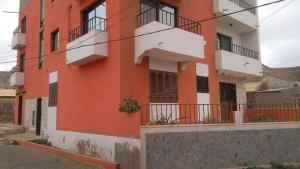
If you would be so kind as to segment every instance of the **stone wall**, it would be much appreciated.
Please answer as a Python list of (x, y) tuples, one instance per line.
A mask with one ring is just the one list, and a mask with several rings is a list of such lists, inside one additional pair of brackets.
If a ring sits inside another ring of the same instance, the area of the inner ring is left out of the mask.
[(275, 91), (256, 92), (248, 92), (247, 95), (247, 99), (249, 104), (282, 104), (280, 105), (287, 104), (300, 104), (300, 87), (296, 87), (288, 89)]
[(290, 124), (277, 124), (271, 124), (268, 129), (269, 124), (250, 124), (246, 127), (240, 127), (232, 125), (220, 125), (192, 126), (186, 127), (174, 126), (170, 126), (163, 130), (163, 127), (155, 127), (146, 129), (142, 135), (142, 151), (146, 156), (142, 156), (142, 169), (156, 169), (160, 168), (167, 169), (207, 169), (228, 168), (246, 166), (255, 166), (268, 164), (271, 162), (281, 163), (300, 162), (300, 132), (299, 123), (294, 123), (291, 128), (284, 128)]
[[(29, 99), (25, 100), (25, 120), (24, 124), (29, 130), (29, 132), (34, 133), (35, 133), (36, 125), (36, 116), (37, 102), (37, 98), (35, 99)], [(46, 130), (48, 126), (47, 122), (48, 114), (47, 110), (48, 108), (48, 97), (43, 97), (42, 100), (42, 108), (41, 125), (41, 132), (42, 136), (45, 128)]]
[(11, 123), (13, 122), (14, 114), (14, 105), (15, 97), (0, 97), (0, 123)]

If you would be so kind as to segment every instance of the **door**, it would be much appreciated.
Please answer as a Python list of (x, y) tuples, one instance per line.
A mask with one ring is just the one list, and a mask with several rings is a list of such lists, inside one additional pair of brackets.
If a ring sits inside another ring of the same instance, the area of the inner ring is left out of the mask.
[(18, 96), (18, 123), (17, 121), (18, 125), (22, 125), (22, 114), (23, 100), (23, 96)]
[(231, 111), (232, 112), (237, 110), (237, 106), (236, 89), (236, 85), (234, 84), (224, 83), (220, 83), (220, 99), (221, 107), (220, 105), (221, 113), (221, 120), (224, 122), (228, 122), (232, 121)]
[(224, 35), (218, 33), (217, 36), (218, 48), (221, 50), (225, 50), (231, 52), (232, 50), (232, 42), (231, 37)]
[(140, 6), (141, 12), (145, 15), (140, 18), (141, 26), (149, 23), (153, 21), (158, 21), (164, 24), (175, 27), (176, 25), (177, 27), (177, 22), (176, 18), (177, 12), (177, 8), (173, 6), (167, 5), (169, 4), (162, 3), (158, 1), (145, 0), (141, 0), (141, 8)]
[(98, 2), (86, 10), (83, 14), (84, 31), (83, 33), (85, 34), (96, 29), (99, 30), (104, 31), (105, 29), (105, 24), (103, 19), (106, 19), (106, 2), (104, 1), (100, 1)]
[(41, 118), (42, 108), (41, 110), (42, 106), (42, 99), (40, 98), (37, 99), (37, 103), (36, 118), (36, 135), (40, 135), (41, 133)]

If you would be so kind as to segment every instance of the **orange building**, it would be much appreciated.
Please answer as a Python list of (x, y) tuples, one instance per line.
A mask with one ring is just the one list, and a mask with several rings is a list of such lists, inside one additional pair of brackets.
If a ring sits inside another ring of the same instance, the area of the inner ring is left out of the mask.
[[(261, 76), (262, 69), (259, 52), (259, 36), (257, 27), (258, 19), (256, 10), (250, 10), (216, 19), (207, 19), (248, 8), (257, 4), (252, 0), (110, 0), (20, 0), (20, 25), (13, 34), (12, 47), (18, 51), (18, 70), (11, 75), (11, 85), (17, 87), (15, 123), (25, 125), (29, 131), (48, 139), (54, 146), (75, 151), (82, 151), (87, 154), (92, 154), (94, 150), (104, 159), (112, 162), (116, 161), (117, 144), (125, 144), (131, 148), (140, 147), (140, 127), (145, 117), (140, 112), (132, 113), (123, 113), (118, 110), (120, 102), (125, 98), (131, 96), (137, 100), (146, 107), (146, 119), (157, 118), (158, 112), (181, 119), (183, 110), (180, 105), (185, 105), (185, 109), (195, 109), (190, 117), (194, 123), (203, 121), (211, 116), (216, 120), (228, 118), (229, 112), (223, 111), (219, 114), (211, 112), (210, 105), (219, 104), (246, 104), (246, 93), (244, 83)], [(87, 142), (95, 148), (84, 146)]]

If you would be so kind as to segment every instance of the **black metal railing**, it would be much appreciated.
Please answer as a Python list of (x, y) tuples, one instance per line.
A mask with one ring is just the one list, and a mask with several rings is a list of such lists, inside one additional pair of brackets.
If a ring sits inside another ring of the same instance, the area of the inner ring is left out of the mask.
[(256, 51), (249, 49), (246, 48), (238, 45), (233, 44), (228, 41), (224, 40), (218, 40), (217, 43), (217, 49), (219, 50), (223, 50), (240, 55), (254, 59), (258, 60), (259, 58), (259, 53)]
[(242, 8), (245, 9), (249, 9), (249, 12), (254, 13), (252, 14), (256, 15), (256, 10), (253, 5), (251, 5), (245, 1), (243, 0), (229, 0), (232, 2), (236, 4)]
[(197, 22), (174, 14), (166, 11), (155, 8), (151, 8), (151, 9), (145, 11), (137, 15), (137, 26), (140, 27), (149, 23), (156, 21), (169, 26), (176, 27), (189, 32), (201, 35), (201, 24)]
[(196, 124), (208, 124), (231, 123), (236, 123), (235, 111), (238, 111), (244, 114), (242, 117), (244, 123), (252, 123), (275, 122), (300, 122), (300, 104), (280, 104), (282, 105), (274, 104), (209, 104), (147, 104), (142, 106), (141, 113), (141, 125), (173, 125)]
[(231, 105), (209, 104), (148, 104), (142, 106), (141, 114), (141, 125), (162, 125), (185, 124), (200, 124), (221, 123), (233, 123), (234, 121), (233, 116), (233, 112), (238, 110), (237, 109), (236, 105)]
[(71, 42), (79, 38), (89, 32), (95, 30), (106, 31), (106, 22), (107, 20), (103, 18), (97, 17), (93, 17), (95, 18), (92, 18), (86, 22), (85, 22), (81, 25), (69, 32), (69, 42)]
[(15, 74), (13, 73), (18, 72), (18, 68), (19, 67), (15, 66), (10, 70), (10, 74)]

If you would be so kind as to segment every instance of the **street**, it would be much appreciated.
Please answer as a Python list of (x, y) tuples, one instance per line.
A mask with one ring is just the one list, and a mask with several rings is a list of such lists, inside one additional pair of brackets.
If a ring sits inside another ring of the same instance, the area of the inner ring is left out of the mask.
[(7, 145), (1, 146), (0, 147), (0, 169), (102, 169), (98, 167), (90, 166), (86, 165), (74, 160), (51, 154), (45, 152), (32, 149), (20, 146)]

